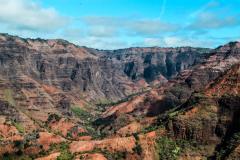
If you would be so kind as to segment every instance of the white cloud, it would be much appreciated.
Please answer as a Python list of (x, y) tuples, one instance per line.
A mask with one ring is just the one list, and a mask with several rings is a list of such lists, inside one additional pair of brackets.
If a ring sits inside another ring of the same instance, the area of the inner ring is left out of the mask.
[(230, 15), (228, 12), (227, 14), (228, 10), (226, 7), (223, 7), (224, 4), (222, 2), (224, 1), (220, 0), (218, 1), (216, 0), (211, 0), (211, 1), (207, 3), (203, 6), (191, 14), (190, 13), (190, 18), (192, 18), (192, 20), (187, 27), (187, 29), (194, 30), (203, 30), (216, 29), (220, 29), (230, 27), (240, 26), (239, 14), (237, 15)]
[(158, 38), (145, 38), (143, 43), (145, 47), (146, 46), (150, 47), (157, 46), (161, 46), (163, 43), (162, 39)]
[(79, 20), (82, 20), (87, 24), (91, 26), (116, 26), (122, 24), (126, 24), (126, 21), (128, 21), (128, 18), (120, 17), (103, 16), (102, 16), (86, 16)]
[(200, 14), (206, 11), (207, 10), (214, 8), (220, 5), (220, 2), (215, 0), (213, 0), (209, 2), (200, 8), (196, 11), (191, 14), (190, 13), (190, 17), (194, 18), (198, 16)]
[(126, 26), (133, 32), (137, 34), (144, 35), (154, 35), (162, 33), (177, 31), (177, 30), (179, 27), (178, 25), (174, 24), (173, 24), (162, 22), (159, 20), (138, 20), (130, 23), (129, 26)]
[(169, 47), (179, 47), (183, 46), (200, 47), (211, 47), (214, 43), (211, 39), (209, 40), (203, 40), (194, 38), (186, 37), (169, 36), (165, 37), (163, 39), (164, 46)]
[(183, 36), (164, 36), (166, 37), (158, 38), (148, 38), (142, 39), (144, 40), (133, 44), (134, 46), (147, 47), (156, 47), (154, 46), (163, 47), (182, 47), (186, 46), (197, 47), (212, 47), (215, 41), (216, 40), (211, 39), (207, 40), (197, 39), (196, 38), (194, 39), (189, 37)]
[(94, 27), (90, 27), (89, 31), (89, 35), (91, 36), (98, 37), (110, 37), (117, 36), (117, 32), (116, 28), (112, 27), (104, 26), (92, 26)]
[(240, 26), (240, 21), (238, 17), (240, 16), (229, 16), (221, 17), (216, 15), (216, 14), (209, 12), (205, 12), (200, 14), (196, 17), (196, 18), (194, 22), (187, 27), (190, 29), (216, 29), (229, 27)]
[(80, 45), (80, 46), (84, 46), (100, 49), (114, 49), (125, 48), (129, 47), (129, 44), (125, 41), (121, 40), (118, 38), (107, 38), (91, 37), (84, 37), (86, 38), (81, 38), (74, 43), (76, 43)]
[(83, 20), (89, 27), (90, 28), (99, 28), (98, 32), (102, 32), (107, 33), (105, 31), (109, 30), (110, 32), (114, 30), (116, 34), (116, 32), (125, 30), (125, 34), (126, 33), (132, 36), (133, 35), (146, 36), (150, 35), (154, 35), (162, 33), (172, 32), (177, 30), (179, 27), (179, 25), (174, 24), (160, 21), (159, 19), (134, 19), (127, 17), (114, 17), (92, 16), (87, 16), (89, 17), (84, 17)]
[(68, 38), (71, 39), (77, 39), (84, 36), (84, 30), (82, 30), (78, 28), (66, 28), (68, 29), (64, 29), (62, 35), (63, 33), (63, 36)]
[(166, 37), (163, 39), (165, 46), (169, 47), (173, 47), (188, 46), (196, 47), (198, 46), (202, 46), (202, 42), (201, 41), (188, 38), (184, 38), (172, 36), (168, 36), (170, 37)]
[(59, 15), (57, 11), (55, 9), (51, 8), (44, 8), (32, 0), (0, 0), (0, 24), (4, 25), (10, 28), (17, 30), (27, 30), (48, 31), (54, 31), (67, 24), (68, 22), (68, 18)]

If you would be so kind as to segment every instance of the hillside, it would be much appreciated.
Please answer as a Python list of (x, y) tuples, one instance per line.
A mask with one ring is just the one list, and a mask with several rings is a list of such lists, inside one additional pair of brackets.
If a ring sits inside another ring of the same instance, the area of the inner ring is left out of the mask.
[(214, 49), (185, 47), (173, 48), (161, 48), (157, 47), (145, 48), (132, 48), (117, 50), (100, 50), (77, 46), (63, 40), (26, 39), (5, 34), (0, 34), (0, 154), (2, 158), (15, 159), (25, 158), (42, 160), (59, 159), (127, 159), (132, 160), (139, 159), (202, 159), (206, 158), (215, 159), (236, 159), (240, 156), (239, 147), (240, 143), (239, 138), (240, 75), (240, 42), (232, 42)]

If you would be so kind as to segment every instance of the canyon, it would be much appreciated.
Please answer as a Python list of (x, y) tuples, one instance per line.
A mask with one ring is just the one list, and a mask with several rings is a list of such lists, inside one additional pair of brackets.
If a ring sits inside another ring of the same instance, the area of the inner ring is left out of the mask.
[(196, 160), (203, 159), (238, 159), (240, 155), (240, 123), (239, 119), (240, 109), (240, 42), (231, 42), (215, 49), (186, 47), (169, 48), (153, 47), (139, 47), (115, 50), (101, 50), (85, 47), (81, 47), (61, 39), (46, 40), (42, 39), (27, 39), (0, 33), (0, 159), (24, 159), (55, 160), (80, 159), (86, 160), (125, 159), (129, 160), (182, 159)]

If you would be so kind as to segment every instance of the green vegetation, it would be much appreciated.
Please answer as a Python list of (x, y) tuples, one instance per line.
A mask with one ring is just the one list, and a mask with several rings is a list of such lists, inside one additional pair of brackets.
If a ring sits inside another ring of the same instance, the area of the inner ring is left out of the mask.
[(240, 143), (240, 132), (236, 133), (235, 133), (229, 141), (230, 142), (228, 142), (224, 145), (223, 146), (219, 152), (217, 153), (216, 154), (216, 158), (217, 160), (224, 159), (231, 154), (231, 153)]
[(100, 152), (108, 159), (111, 160), (125, 160), (127, 155), (127, 152), (118, 152), (112, 153), (106, 150)]
[(177, 160), (177, 159), (180, 154), (181, 149), (180, 148), (176, 142), (171, 139), (170, 139), (166, 137), (161, 137), (156, 141), (157, 143), (156, 147), (158, 152), (159, 158), (159, 159), (164, 160)]
[(143, 128), (141, 132), (144, 133), (145, 133), (157, 130), (162, 128), (163, 129), (164, 129), (170, 119), (172, 119), (176, 116), (180, 114), (182, 111), (183, 110), (178, 110), (178, 108), (173, 108), (175, 109), (170, 110), (164, 114), (159, 115), (156, 122), (153, 124), (145, 128)]
[(74, 114), (76, 116), (80, 118), (85, 121), (89, 122), (93, 119), (91, 114), (84, 110), (78, 106), (73, 106), (75, 105), (71, 106), (71, 110)]
[(82, 132), (78, 133), (79, 138), (80, 137), (84, 136), (88, 136), (89, 134), (86, 132)]
[(101, 99), (96, 102), (96, 106), (101, 107), (99, 108), (104, 108), (105, 111), (106, 107), (117, 105), (131, 100), (136, 96), (138, 96), (149, 91), (150, 90), (143, 90), (140, 92), (134, 93), (130, 95), (129, 95), (126, 97), (118, 101), (114, 102), (108, 99)]
[(49, 151), (51, 152), (52, 151), (56, 150), (63, 151), (68, 149), (69, 147), (67, 143), (65, 142), (63, 142), (59, 144), (51, 144), (50, 147)]
[(178, 139), (174, 140), (170, 138), (166, 137), (159, 137), (156, 141), (156, 148), (158, 155), (159, 159), (164, 160), (177, 160), (181, 153), (183, 153), (187, 150), (195, 151), (200, 149), (196, 147), (198, 146), (197, 143), (194, 141), (189, 142), (191, 141), (182, 140)]
[[(87, 136), (89, 136), (89, 133), (87, 132), (80, 132), (79, 134), (78, 132), (78, 137)], [(69, 139), (72, 139), (73, 138), (72, 133), (72, 131), (68, 131), (70, 132), (67, 132), (67, 136), (65, 136)], [(61, 134), (61, 133), (60, 132), (60, 134)]]
[(14, 153), (5, 153), (1, 158), (1, 154), (0, 156), (0, 159), (7, 160), (30, 160), (34, 159), (33, 157), (28, 155), (24, 154), (24, 149), (25, 149), (29, 146), (27, 138), (24, 138), (24, 140), (19, 140), (13, 141), (14, 147), (16, 150), (16, 152)]
[(198, 92), (196, 93), (194, 93), (195, 98), (202, 99), (206, 99), (206, 95), (204, 93)]
[(4, 100), (5, 100), (10, 104), (13, 106), (17, 105), (16, 104), (16, 103), (13, 97), (13, 91), (10, 89), (6, 89), (3, 91), (4, 95)]
[[(24, 149), (26, 149), (26, 148), (31, 146), (32, 142), (38, 137), (38, 133), (36, 132), (33, 133), (29, 134), (24, 136), (24, 140), (17, 140), (13, 141), (14, 146), (15, 150), (15, 152), (11, 153), (5, 153), (4, 155), (0, 155), (0, 159), (7, 160), (31, 160), (37, 157), (34, 157), (38, 155), (27, 155), (24, 153)], [(44, 150), (42, 153), (45, 153)], [(43, 154), (39, 154), (41, 155)]]
[(139, 143), (139, 138), (137, 133), (134, 133), (133, 135), (136, 140), (136, 145), (133, 149), (133, 151), (139, 155), (141, 155), (142, 151), (142, 148), (140, 144)]
[(115, 121), (115, 125), (119, 127), (117, 128), (121, 128), (129, 124), (130, 123), (129, 118), (126, 114), (120, 114), (116, 120)]
[(184, 100), (181, 102), (184, 102), (186, 98), (188, 98), (189, 97), (191, 93), (189, 91), (188, 87), (180, 85), (176, 85), (172, 88), (171, 88), (170, 92), (175, 96), (181, 100), (179, 101)]
[(50, 122), (54, 120), (54, 121), (58, 121), (62, 118), (58, 115), (56, 114), (53, 114), (49, 115), (49, 116), (47, 121)]
[[(71, 108), (71, 110), (75, 116), (79, 118), (84, 121), (83, 127), (84, 125), (84, 127), (87, 131), (87, 133), (80, 133), (80, 136), (90, 135), (93, 139), (99, 139), (104, 138), (102, 137), (106, 135), (104, 135), (97, 132), (96, 133), (96, 129), (92, 126), (94, 126), (93, 122), (94, 120), (94, 116), (85, 110), (79, 107), (80, 106), (72, 105)], [(68, 134), (71, 139), (71, 133), (69, 134)]]
[(12, 123), (20, 133), (25, 133), (25, 130), (23, 126), (21, 126), (23, 125), (17, 122), (12, 122)]
[(24, 148), (24, 144), (25, 146), (24, 141), (18, 140), (16, 141), (14, 141), (14, 146), (18, 149), (20, 150), (18, 151), (22, 151)]
[(57, 158), (57, 160), (70, 160), (74, 159), (74, 155), (70, 153), (69, 148), (69, 144), (65, 142), (63, 142), (59, 144), (52, 144), (50, 148), (49, 152), (54, 151), (59, 151), (61, 153)]
[[(104, 155), (104, 157), (105, 157), (109, 160), (125, 160), (127, 156), (127, 152), (126, 151), (120, 152), (115, 152), (113, 153), (105, 149), (95, 148), (95, 149), (91, 151), (85, 152), (83, 152), (83, 154), (86, 153), (85, 154), (100, 153)], [(83, 157), (80, 157), (80, 159), (83, 159)]]
[(139, 155), (141, 155), (142, 151), (142, 149), (141, 145), (137, 143), (136, 145), (137, 146), (133, 148), (133, 151)]
[(4, 154), (3, 157), (0, 157), (2, 160), (32, 160), (34, 159), (30, 157), (25, 155), (18, 155)]
[(164, 128), (164, 126), (158, 125), (152, 124), (154, 125), (151, 125), (147, 127), (142, 129), (141, 133), (147, 133), (153, 131), (154, 131), (160, 128)]
[(172, 118), (178, 115), (179, 113), (179, 111), (175, 111), (171, 112), (168, 114), (170, 118)]
[(229, 148), (233, 148), (238, 147), (236, 146), (240, 144), (240, 132), (239, 132), (235, 134), (234, 134), (231, 140), (230, 139), (230, 143), (233, 144), (229, 146)]
[(108, 99), (101, 99), (97, 100), (96, 104), (100, 106), (107, 106), (113, 104), (114, 102)]
[(86, 131), (87, 129), (87, 133), (89, 133), (92, 138), (95, 139), (102, 139), (106, 137), (106, 134), (102, 132), (103, 133), (98, 132), (95, 128), (90, 125), (89, 126), (85, 126)]
[(68, 150), (64, 150), (63, 152), (62, 150), (60, 156), (57, 157), (57, 160), (70, 160), (74, 159), (74, 155), (71, 154)]
[[(94, 126), (93, 123), (94, 118), (93, 115), (92, 115), (88, 112), (83, 109), (82, 109), (78, 106), (72, 106), (71, 109), (75, 116), (79, 117), (80, 119), (84, 121), (84, 127), (87, 131), (87, 133), (82, 133), (79, 135), (83, 136), (88, 135), (92, 136), (93, 139), (99, 139), (103, 138), (104, 135), (101, 134), (95, 131), (97, 130), (92, 126)], [(90, 134), (87, 134), (88, 133)]]

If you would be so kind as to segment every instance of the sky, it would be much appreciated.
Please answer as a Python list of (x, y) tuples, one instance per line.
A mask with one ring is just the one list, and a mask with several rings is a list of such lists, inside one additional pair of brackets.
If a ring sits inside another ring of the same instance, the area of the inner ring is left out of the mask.
[(0, 0), (0, 32), (20, 36), (26, 38), (63, 39), (67, 40), (78, 45), (101, 49), (115, 49), (131, 47), (150, 47), (154, 46), (165, 47), (194, 46), (192, 47), (206, 47), (213, 48), (231, 41), (240, 41), (240, 0)]

